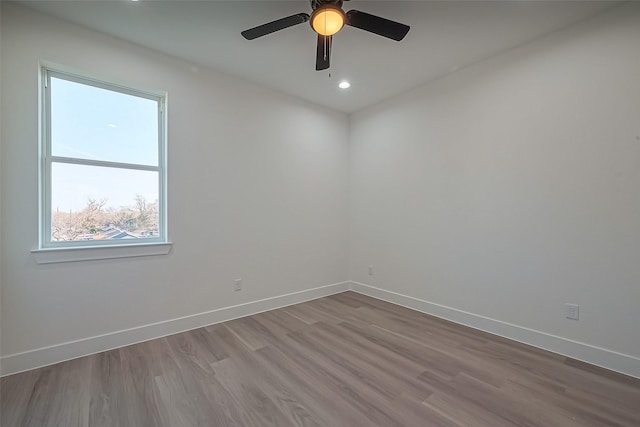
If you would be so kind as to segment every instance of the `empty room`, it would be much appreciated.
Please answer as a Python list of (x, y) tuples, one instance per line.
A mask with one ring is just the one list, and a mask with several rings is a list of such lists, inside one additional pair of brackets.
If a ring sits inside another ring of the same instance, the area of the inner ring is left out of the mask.
[(57, 1), (0, 1), (0, 424), (4, 427), (31, 426), (180, 427), (184, 426), (473, 427), (527, 426), (531, 427), (640, 426), (640, 2), (622, 1), (109, 0)]

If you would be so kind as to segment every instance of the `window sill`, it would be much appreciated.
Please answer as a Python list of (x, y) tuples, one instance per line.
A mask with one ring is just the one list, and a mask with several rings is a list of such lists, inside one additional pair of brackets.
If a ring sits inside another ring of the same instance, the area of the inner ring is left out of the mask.
[(31, 250), (35, 260), (39, 264), (61, 263), (68, 262), (123, 258), (143, 256), (164, 255), (168, 254), (172, 245), (171, 241), (166, 243), (154, 243), (130, 245), (110, 246), (99, 246), (68, 248), (52, 248)]

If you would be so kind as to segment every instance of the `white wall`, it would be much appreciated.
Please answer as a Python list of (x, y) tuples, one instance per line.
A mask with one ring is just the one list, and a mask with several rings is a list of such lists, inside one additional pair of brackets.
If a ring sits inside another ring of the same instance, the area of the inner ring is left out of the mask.
[[(569, 353), (585, 350), (595, 362), (640, 376), (640, 108), (640, 3), (631, 3), (586, 22), (458, 72), (406, 94), (352, 116), (350, 143), (351, 221), (350, 276), (354, 281), (384, 289), (360, 288), (448, 317), (491, 330), (510, 328), (513, 335), (540, 341), (535, 344), (558, 350), (563, 337)], [(578, 322), (564, 318), (565, 302), (581, 304), (581, 318)], [(368, 276), (368, 265), (374, 266), (374, 276)]]
[[(191, 64), (10, 4), (2, 3), (2, 293), (2, 349), (6, 372), (96, 349), (106, 341), (66, 351), (54, 348), (45, 356), (21, 363), (38, 349), (234, 305), (341, 282), (347, 279), (348, 238), (347, 171), (348, 117), (205, 69), (196, 70)], [(36, 264), (30, 251), (37, 246), (38, 160), (38, 61), (50, 61), (144, 88), (166, 90), (169, 94), (169, 218), (172, 252), (167, 256), (42, 265)], [(243, 292), (233, 292), (233, 279), (243, 278)]]

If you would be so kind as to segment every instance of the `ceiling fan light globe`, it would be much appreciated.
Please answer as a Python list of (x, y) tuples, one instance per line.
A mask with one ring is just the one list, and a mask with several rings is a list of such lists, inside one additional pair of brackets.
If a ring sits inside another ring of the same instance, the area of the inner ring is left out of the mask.
[(319, 34), (325, 36), (330, 36), (335, 34), (341, 30), (345, 22), (345, 13), (340, 9), (329, 6), (324, 6), (315, 10), (311, 17), (311, 25), (314, 31)]

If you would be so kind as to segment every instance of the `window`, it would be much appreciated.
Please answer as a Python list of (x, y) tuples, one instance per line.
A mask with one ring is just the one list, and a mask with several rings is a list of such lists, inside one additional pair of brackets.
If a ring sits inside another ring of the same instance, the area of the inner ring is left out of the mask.
[(43, 67), (44, 88), (43, 92), (41, 164), (40, 249), (50, 249), (116, 246), (161, 243), (167, 242), (166, 203), (166, 184), (165, 95), (149, 93)]

